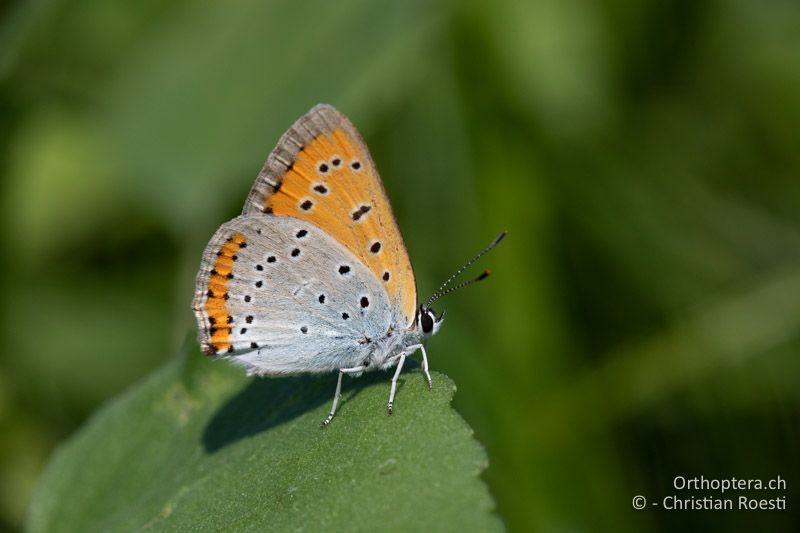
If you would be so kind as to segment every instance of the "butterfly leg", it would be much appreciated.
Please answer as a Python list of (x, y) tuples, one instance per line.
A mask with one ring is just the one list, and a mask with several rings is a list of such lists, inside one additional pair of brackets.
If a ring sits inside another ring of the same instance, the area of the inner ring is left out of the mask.
[(429, 371), (429, 367), (428, 363), (427, 354), (424, 346), (419, 344), (419, 348), (422, 354), (422, 369), (425, 375), (427, 382), (429, 390), (432, 390), (432, 380)]
[(365, 366), (361, 365), (356, 367), (339, 369), (339, 372), (336, 389), (330, 413), (322, 423), (321, 428), (326, 428), (332, 420), (335, 414), (341, 395), (341, 388), (343, 376), (345, 374), (354, 374), (364, 370)]
[(388, 404), (387, 405), (387, 410), (389, 415), (391, 415), (393, 411), (393, 403), (395, 395), (396, 389), (396, 383), (399, 376), (402, 370), (403, 365), (406, 357), (406, 353), (404, 350), (400, 355), (396, 370), (394, 375), (391, 381), (391, 386)]

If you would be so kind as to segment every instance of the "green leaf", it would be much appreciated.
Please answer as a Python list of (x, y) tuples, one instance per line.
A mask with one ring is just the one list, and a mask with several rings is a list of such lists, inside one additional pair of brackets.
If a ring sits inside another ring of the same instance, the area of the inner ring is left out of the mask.
[(357, 379), (345, 378), (343, 401), (329, 429), (320, 429), (335, 387), (336, 375), (260, 379), (244, 377), (242, 371), (224, 363), (208, 360), (191, 350), (184, 359), (169, 364), (95, 414), (85, 426), (57, 451), (42, 477), (29, 512), (28, 524), (30, 531), (187, 530), (437, 530), (490, 531), (503, 529), (500, 521), (492, 512), (494, 505), (479, 475), (487, 463), (484, 450), (472, 437), (472, 431), (449, 405), (456, 387), (445, 375), (433, 373), (434, 391), (429, 392), (418, 368), (410, 367), (399, 379), (395, 413), (388, 417), (385, 410), (390, 374), (379, 371)]

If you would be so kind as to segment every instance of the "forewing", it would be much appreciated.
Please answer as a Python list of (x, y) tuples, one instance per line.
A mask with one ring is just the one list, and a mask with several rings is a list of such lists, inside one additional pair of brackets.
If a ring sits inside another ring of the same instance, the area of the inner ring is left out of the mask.
[(363, 140), (349, 120), (330, 105), (318, 105), (296, 122), (283, 136), (266, 161), (246, 201), (243, 214), (265, 214), (281, 217), (292, 217), (306, 221), (325, 231), (365, 265), (384, 288), (397, 316), (397, 323), (409, 326), (413, 322), (417, 301), (414, 273), (400, 232), (375, 165)]

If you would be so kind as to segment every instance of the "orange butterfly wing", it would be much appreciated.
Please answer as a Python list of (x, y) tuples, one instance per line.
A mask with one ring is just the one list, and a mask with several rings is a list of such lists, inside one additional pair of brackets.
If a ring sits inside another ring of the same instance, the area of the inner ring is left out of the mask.
[(381, 279), (391, 302), (397, 306), (406, 325), (411, 327), (416, 311), (417, 297), (414, 273), (400, 232), (378, 173), (366, 146), (356, 129), (347, 118), (331, 106), (322, 104), (316, 106), (292, 125), (267, 159), (245, 203), (243, 214), (263, 213), (276, 216), (289, 216), (307, 221), (324, 230), (362, 261), (377, 278)]

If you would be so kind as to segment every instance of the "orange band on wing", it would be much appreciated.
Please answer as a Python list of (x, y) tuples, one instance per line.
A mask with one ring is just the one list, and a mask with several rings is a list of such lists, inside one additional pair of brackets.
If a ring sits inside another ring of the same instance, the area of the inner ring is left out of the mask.
[(360, 259), (385, 288), (391, 300), (400, 303), (403, 314), (409, 322), (414, 316), (416, 304), (416, 288), (410, 263), (397, 226), (375, 170), (368, 156), (343, 129), (337, 128), (326, 134), (319, 135), (302, 147), (288, 170), (280, 178), (281, 186), (264, 200), (263, 211), (278, 216), (291, 216), (311, 223), (322, 229)]
[(230, 325), (232, 318), (226, 304), (228, 297), (227, 284), (232, 275), (233, 262), (237, 259), (237, 252), (247, 243), (244, 235), (236, 233), (226, 241), (217, 253), (217, 257), (208, 282), (208, 297), (205, 308), (210, 325), (209, 335), (210, 339), (209, 343), (212, 353), (218, 353), (232, 351), (231, 332)]
[(357, 131), (347, 118), (331, 106), (320, 103), (296, 121), (282, 137), (266, 161), (249, 194), (243, 210), (244, 215), (259, 213), (297, 218), (317, 226), (352, 253), (366, 266), (385, 289), (393, 312), (402, 324), (412, 328), (416, 312), (417, 296), (414, 275), (408, 254), (378, 173), (367, 148)]

